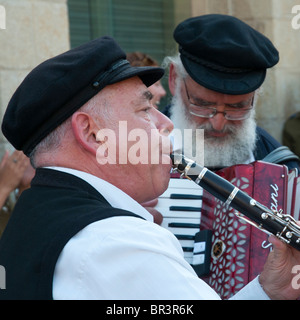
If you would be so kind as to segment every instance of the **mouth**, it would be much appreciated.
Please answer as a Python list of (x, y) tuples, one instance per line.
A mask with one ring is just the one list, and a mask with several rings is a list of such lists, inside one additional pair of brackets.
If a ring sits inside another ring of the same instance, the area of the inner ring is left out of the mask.
[(230, 133), (229, 130), (224, 130), (220, 131), (214, 130), (205, 130), (204, 133), (205, 134), (205, 138), (209, 139), (210, 138), (223, 138), (227, 137)]
[(228, 134), (227, 132), (223, 132), (214, 131), (210, 132), (207, 132), (207, 136), (209, 137), (213, 137), (218, 138), (226, 137)]

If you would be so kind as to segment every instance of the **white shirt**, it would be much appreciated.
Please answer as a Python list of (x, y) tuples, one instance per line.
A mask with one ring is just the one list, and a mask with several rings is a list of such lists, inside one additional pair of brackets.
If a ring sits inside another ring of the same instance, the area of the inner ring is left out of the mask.
[[(53, 281), (53, 297), (57, 300), (80, 299), (117, 300), (181, 300), (220, 299), (216, 292), (197, 276), (192, 268), (183, 257), (183, 252), (179, 242), (173, 234), (167, 230), (154, 223), (151, 214), (126, 194), (111, 184), (87, 173), (71, 169), (54, 167), (54, 169), (69, 173), (83, 179), (90, 184), (114, 207), (127, 210), (139, 215), (146, 220), (128, 216), (114, 217), (94, 222), (86, 227), (71, 238), (62, 251), (56, 265)], [(236, 294), (233, 299), (269, 299), (256, 279)]]

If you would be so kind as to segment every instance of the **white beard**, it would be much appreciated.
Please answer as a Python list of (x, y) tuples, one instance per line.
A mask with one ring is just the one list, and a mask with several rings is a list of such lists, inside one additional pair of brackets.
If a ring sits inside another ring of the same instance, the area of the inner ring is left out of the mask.
[[(200, 164), (210, 168), (232, 166), (238, 164), (248, 163), (253, 160), (253, 152), (255, 148), (256, 138), (256, 129), (255, 114), (254, 107), (251, 112), (250, 117), (243, 121), (242, 120), (240, 125), (232, 124), (227, 124), (224, 129), (224, 130), (229, 133), (225, 138), (207, 136), (205, 132), (212, 130), (212, 125), (208, 122), (203, 125), (198, 125), (198, 126), (189, 119), (189, 114), (182, 100), (179, 90), (178, 89), (172, 101), (172, 106), (170, 112), (172, 117), (170, 117), (174, 124), (174, 129), (181, 129), (181, 135), (184, 135), (184, 129), (192, 129), (194, 133), (198, 129), (204, 129), (204, 144), (203, 141), (197, 141), (197, 139), (203, 139), (203, 137), (199, 136), (185, 142), (185, 146), (181, 145), (181, 147), (175, 146), (176, 150), (180, 149), (186, 156), (191, 158)], [(196, 150), (196, 146), (204, 146), (204, 156), (202, 150)]]

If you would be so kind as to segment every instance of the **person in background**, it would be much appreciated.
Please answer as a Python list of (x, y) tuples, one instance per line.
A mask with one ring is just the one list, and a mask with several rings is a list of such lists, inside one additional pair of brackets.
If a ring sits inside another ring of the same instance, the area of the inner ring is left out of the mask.
[[(269, 39), (242, 21), (232, 16), (213, 14), (190, 18), (179, 24), (174, 31), (174, 38), (179, 47), (179, 53), (165, 59), (164, 65), (169, 68), (169, 87), (173, 97), (172, 103), (161, 111), (173, 120), (175, 129), (204, 129), (204, 165), (212, 169), (218, 169), (239, 164), (249, 163), (255, 160), (262, 160), (281, 145), (263, 129), (257, 126), (255, 118), (255, 111), (257, 103), (268, 69), (276, 65), (279, 60), (279, 53)], [(299, 167), (299, 158), (290, 151), (288, 159), (279, 163), (287, 165), (290, 169)], [(184, 151), (196, 155), (195, 148), (196, 144), (195, 139), (184, 147)], [(178, 147), (183, 149), (183, 145)], [(202, 160), (202, 155), (198, 162)]]
[(286, 121), (284, 125), (283, 134), (283, 145), (287, 146), (288, 147), (296, 154), (300, 157), (300, 112), (296, 112), (296, 113), (289, 117)]
[[(179, 52), (174, 56), (166, 57), (162, 65), (169, 70), (169, 88), (173, 97), (170, 105), (161, 111), (172, 120), (174, 127), (173, 135), (174, 143), (174, 150), (210, 169), (216, 171), (230, 167), (242, 164), (250, 164), (257, 160), (262, 160), (286, 165), (290, 169), (299, 168), (299, 158), (290, 150), (282, 148), (281, 144), (268, 133), (257, 125), (255, 115), (257, 104), (268, 69), (273, 67), (279, 62), (279, 53), (270, 40), (247, 24), (232, 16), (217, 14), (209, 14), (183, 20), (174, 30), (174, 38), (177, 43)], [(215, 209), (207, 218), (202, 213), (199, 230), (209, 229), (213, 232), (211, 253), (210, 276), (209, 281), (214, 281), (219, 287), (219, 292), (235, 292), (238, 278), (243, 279), (243, 286), (256, 274), (261, 272), (262, 265), (267, 253), (262, 244), (267, 242), (266, 236), (262, 233), (244, 238), (241, 233), (230, 246), (222, 245), (223, 251), (228, 255), (228, 261), (235, 261), (235, 256), (230, 257), (237, 250), (244, 250), (245, 254), (241, 262), (243, 266), (253, 266), (248, 268), (253, 274), (245, 272), (241, 275), (224, 268), (222, 257), (217, 259), (213, 253), (219, 244), (218, 237), (235, 234), (229, 221), (235, 221), (237, 227), (241, 225), (240, 219), (230, 220), (229, 212)], [(153, 208), (171, 221), (170, 217), (175, 216), (163, 200)], [(212, 280), (213, 267), (217, 270), (224, 270), (224, 277), (233, 279), (221, 282)], [(186, 130), (193, 131), (192, 139), (184, 139)], [(183, 208), (180, 221), (188, 222)], [(184, 185), (184, 181), (176, 181), (176, 190)], [(250, 245), (254, 259), (248, 259)], [(167, 194), (173, 193), (172, 180)], [(252, 238), (260, 244), (252, 247)], [(172, 206), (174, 200), (168, 199), (168, 206)], [(239, 242), (244, 244), (243, 248), (237, 247)], [(201, 135), (196, 135), (197, 130), (201, 131)], [(236, 175), (236, 179), (244, 178)]]
[(0, 214), (0, 238), (7, 224), (16, 201), (24, 190), (30, 187), (30, 183), (34, 175), (35, 171), (30, 164), (29, 158), (22, 153), (24, 152), (15, 150), (10, 154), (7, 150), (1, 160), (0, 167), (0, 205), (1, 209)]
[[(138, 51), (136, 52), (127, 53), (127, 59), (133, 67), (134, 66), (138, 67), (149, 66), (155, 67), (159, 66), (158, 62), (156, 61), (151, 57), (147, 54)], [(160, 80), (155, 83), (149, 87), (150, 92), (153, 94), (153, 103), (157, 108), (160, 106), (160, 102), (162, 98), (166, 96), (166, 91), (162, 85)]]
[[(185, 129), (204, 129), (204, 152), (196, 152), (196, 145), (202, 145), (202, 136), (194, 135), (194, 139), (185, 141), (185, 145), (176, 143), (180, 141), (174, 133), (174, 150), (184, 153), (188, 157), (192, 156), (200, 164), (204, 165), (212, 170), (216, 170), (233, 165), (250, 163), (256, 160), (263, 160), (273, 152), (280, 150), (281, 144), (263, 129), (257, 126), (255, 118), (256, 105), (268, 70), (279, 62), (279, 53), (270, 40), (237, 18), (225, 15), (211, 14), (186, 19), (177, 26), (174, 31), (174, 38), (178, 45), (180, 51), (174, 56), (169, 56), (164, 59), (163, 66), (169, 70), (169, 85), (170, 91), (173, 96), (171, 104), (163, 108), (162, 112), (170, 118), (174, 124), (174, 128), (180, 130), (183, 138)], [(285, 150), (289, 158), (285, 158), (278, 154), (281, 160), (280, 164), (287, 165), (289, 169), (300, 168), (299, 158), (289, 150)], [(162, 215), (155, 209), (158, 201), (155, 199), (147, 204), (147, 210), (155, 212), (156, 222), (161, 223), (163, 219)]]

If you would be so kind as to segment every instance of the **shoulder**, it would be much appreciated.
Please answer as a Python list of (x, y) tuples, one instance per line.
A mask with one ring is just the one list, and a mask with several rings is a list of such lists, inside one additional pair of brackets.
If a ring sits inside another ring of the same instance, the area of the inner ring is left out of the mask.
[[(282, 144), (281, 144), (265, 130), (259, 127), (258, 126), (256, 130), (257, 132), (257, 140), (255, 152), (255, 156), (256, 160), (262, 160), (273, 151), (276, 149), (281, 150), (277, 148), (283, 147), (282, 146)], [(290, 170), (294, 168), (300, 169), (299, 168), (299, 161), (293, 153), (289, 150), (288, 150), (283, 154), (281, 154), (282, 159), (279, 163), (283, 165), (286, 165)]]
[(272, 136), (265, 130), (262, 128), (257, 126), (256, 130), (258, 139), (258, 142), (262, 143), (271, 151), (281, 146), (281, 144)]
[(118, 247), (122, 247), (125, 248), (130, 242), (130, 246), (142, 249), (145, 246), (154, 250), (169, 250), (170, 246), (177, 246), (178, 242), (173, 234), (167, 230), (152, 222), (139, 218), (131, 216), (115, 216), (103, 220), (97, 221), (88, 225), (77, 234), (75, 238), (70, 240), (75, 244), (80, 242), (85, 243), (90, 243), (91, 250), (95, 250), (100, 253), (103, 250), (114, 250)]
[[(89, 298), (106, 299), (110, 297), (129, 297), (133, 295), (136, 299), (140, 295), (129, 289), (134, 285), (141, 290), (140, 297), (146, 294), (142, 282), (148, 282), (160, 270), (159, 265), (164, 257), (171, 257), (175, 260), (185, 262), (182, 256), (182, 250), (176, 238), (170, 232), (151, 222), (133, 217), (113, 217), (90, 224), (69, 240), (62, 252), (55, 268), (53, 291), (55, 298)], [(143, 275), (144, 281), (137, 281)]]
[(299, 122), (300, 118), (300, 112), (297, 112), (293, 114), (287, 119), (287, 122), (291, 120), (296, 120), (297, 121), (298, 120)]
[(281, 144), (265, 130), (262, 128), (257, 126), (256, 128), (257, 138), (255, 150), (254, 152), (256, 161), (257, 160), (261, 160), (265, 157), (271, 152), (281, 146)]
[(288, 133), (293, 135), (294, 133), (299, 132), (300, 122), (300, 112), (297, 112), (289, 117), (286, 121), (284, 125), (284, 133)]

